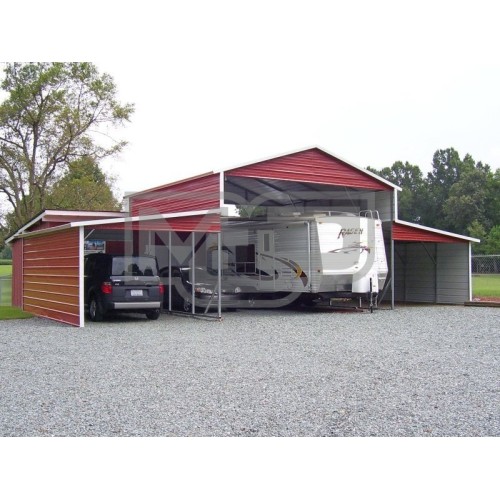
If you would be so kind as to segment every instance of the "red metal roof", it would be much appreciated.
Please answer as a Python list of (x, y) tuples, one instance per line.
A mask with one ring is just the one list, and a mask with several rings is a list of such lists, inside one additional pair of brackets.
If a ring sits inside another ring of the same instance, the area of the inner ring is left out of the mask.
[(274, 179), (296, 181), (377, 190), (391, 190), (395, 188), (392, 184), (364, 170), (349, 164), (317, 148), (313, 148), (300, 152), (294, 153), (226, 171), (227, 176)]
[(41, 230), (53, 228), (73, 222), (81, 221), (98, 220), (116, 218), (121, 218), (127, 215), (126, 213), (114, 211), (95, 211), (73, 210), (54, 210), (48, 209), (45, 210), (29, 221), (6, 240), (8, 243), (15, 240), (18, 235)]
[(422, 226), (402, 221), (392, 222), (392, 239), (398, 241), (409, 241), (416, 242), (420, 241), (425, 242), (448, 243), (462, 243), (468, 241), (480, 241), (476, 239)]

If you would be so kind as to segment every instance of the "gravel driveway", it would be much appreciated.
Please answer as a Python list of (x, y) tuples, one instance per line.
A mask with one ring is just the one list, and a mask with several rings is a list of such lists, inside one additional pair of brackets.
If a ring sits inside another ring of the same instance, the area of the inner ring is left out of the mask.
[(415, 306), (365, 313), (277, 311), (240, 311), (225, 314), (222, 323), (164, 314), (157, 322), (126, 315), (109, 322), (94, 324), (88, 322), (83, 330), (38, 318), (0, 322), (0, 436), (499, 436), (500, 368), (500, 309), (451, 306)]

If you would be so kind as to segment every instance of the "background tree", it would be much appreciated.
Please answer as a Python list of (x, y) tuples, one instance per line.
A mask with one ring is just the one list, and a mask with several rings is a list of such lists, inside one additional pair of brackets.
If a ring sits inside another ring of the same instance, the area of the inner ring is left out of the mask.
[(4, 213), (1, 222), (3, 230), (11, 231), (21, 226), (45, 207), (47, 197), (55, 183), (64, 175), (72, 161), (85, 157), (98, 161), (122, 150), (126, 143), (122, 141), (115, 141), (107, 135), (107, 129), (128, 122), (133, 112), (133, 104), (119, 104), (116, 97), (117, 91), (113, 78), (106, 74), (100, 74), (92, 63), (8, 63), (4, 69), (5, 77), (0, 87), (8, 93), (8, 97), (0, 106), (0, 191), (5, 197), (12, 210), (8, 222)]
[(90, 157), (84, 157), (70, 163), (66, 174), (59, 180), (55, 183), (46, 200), (48, 208), (74, 210), (82, 209), (91, 210), (111, 211), (120, 209), (120, 204), (112, 192), (113, 180), (100, 169), (95, 160)]
[(446, 215), (444, 209), (444, 203), (447, 199), (451, 188), (460, 178), (463, 168), (463, 164), (457, 151), (452, 148), (436, 151), (433, 157), (432, 166), (432, 170), (428, 173), (426, 181), (426, 196), (424, 202), (424, 209), (421, 215), (425, 225), (441, 229), (446, 229), (447, 225)]
[(390, 168), (386, 167), (379, 171), (373, 168), (368, 167), (369, 170), (398, 186), (402, 188), (402, 191), (398, 193), (398, 216), (403, 220), (416, 223), (420, 222), (423, 207), (422, 206), (425, 193), (425, 187), (423, 175), (419, 167), (406, 162), (396, 161)]
[(467, 234), (472, 237), (480, 240), (480, 243), (472, 243), (472, 253), (476, 255), (480, 255), (485, 253), (485, 248), (486, 248), (485, 244), (487, 236), (487, 233), (483, 225), (476, 220), (470, 223), (467, 229)]
[(474, 253), (500, 254), (500, 169), (493, 172), (490, 166), (481, 162), (475, 162), (471, 155), (467, 154), (461, 159), (459, 153), (453, 148), (437, 150), (433, 157), (433, 168), (424, 179), (418, 166), (398, 161), (391, 167), (379, 170), (367, 168), (404, 189), (398, 196), (398, 211), (401, 219), (482, 239), (480, 244), (473, 244)]
[[(491, 222), (492, 226), (500, 225), (500, 169), (497, 169), (488, 179), (488, 183), (486, 192), (485, 209)], [(500, 254), (500, 247), (499, 252)]]
[(267, 214), (267, 210), (265, 206), (245, 205), (237, 205), (237, 210), (240, 217), (245, 218), (249, 218), (265, 216)]
[[(492, 222), (486, 209), (486, 205), (488, 200), (488, 189), (489, 181), (492, 176), (490, 167), (481, 163), (475, 165), (469, 154), (464, 160), (464, 165), (461, 170), (460, 178), (451, 186), (447, 193), (447, 197), (442, 205), (442, 210), (444, 217), (443, 221), (447, 228), (452, 231), (463, 234), (467, 233), (467, 229), (472, 222), (476, 222), (488, 229), (492, 227)], [(469, 164), (465, 164), (466, 160)]]
[(482, 253), (492, 255), (500, 255), (500, 224), (492, 227), (485, 239), (484, 249)]

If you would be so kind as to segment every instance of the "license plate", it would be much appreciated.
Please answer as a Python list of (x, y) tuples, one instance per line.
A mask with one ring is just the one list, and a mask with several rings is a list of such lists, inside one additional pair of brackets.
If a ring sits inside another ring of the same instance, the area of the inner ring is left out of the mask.
[(131, 296), (137, 297), (138, 296), (143, 296), (143, 290), (131, 290)]

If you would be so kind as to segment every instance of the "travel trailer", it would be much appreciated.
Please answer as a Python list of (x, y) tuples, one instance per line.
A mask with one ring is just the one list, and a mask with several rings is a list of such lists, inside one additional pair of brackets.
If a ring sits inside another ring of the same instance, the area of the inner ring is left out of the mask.
[[(304, 303), (327, 302), (336, 297), (355, 298), (367, 301), (371, 310), (376, 304), (377, 295), (383, 288), (388, 271), (381, 221), (376, 211), (366, 211), (358, 214), (338, 213), (325, 213), (308, 216), (302, 215), (262, 220), (229, 219), (223, 224), (222, 266), (221, 271), (223, 288), (231, 287), (240, 292), (237, 307), (275, 307), (299, 300)], [(215, 275), (219, 256), (216, 245), (208, 249), (207, 269)], [(214, 307), (218, 301), (213, 300)]]

